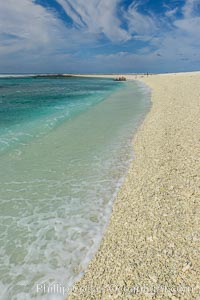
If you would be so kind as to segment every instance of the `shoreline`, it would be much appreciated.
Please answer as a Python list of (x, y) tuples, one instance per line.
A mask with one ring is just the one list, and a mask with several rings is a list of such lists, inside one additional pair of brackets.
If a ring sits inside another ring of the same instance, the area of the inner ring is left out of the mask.
[[(199, 155), (199, 132), (198, 128), (200, 116), (200, 92), (198, 88), (198, 83), (200, 79), (200, 72), (154, 75), (123, 75), (130, 79), (138, 79), (147, 85), (152, 89), (152, 107), (134, 137), (134, 150), (135, 158), (131, 164), (125, 180), (114, 202), (110, 219), (99, 248), (89, 265), (84, 275), (74, 286), (67, 299), (129, 299), (133, 297), (137, 299), (195, 299), (199, 292), (198, 281), (200, 277), (198, 272), (200, 268), (198, 256), (198, 249), (200, 238), (198, 213), (200, 208), (197, 199), (200, 193), (200, 189), (198, 185)], [(104, 75), (95, 75), (91, 77), (108, 77)], [(117, 75), (107, 75), (112, 78)], [(182, 291), (177, 288), (182, 287)]]

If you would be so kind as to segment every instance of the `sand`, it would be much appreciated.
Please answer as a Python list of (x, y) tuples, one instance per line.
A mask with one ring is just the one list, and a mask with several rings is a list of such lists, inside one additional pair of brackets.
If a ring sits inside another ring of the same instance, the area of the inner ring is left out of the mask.
[[(114, 203), (111, 218), (99, 248), (82, 279), (74, 285), (74, 289), (67, 299), (101, 299), (200, 299), (200, 123), (200, 72), (186, 73), (159, 75), (151, 75), (147, 77), (136, 76), (147, 84), (152, 90), (152, 108), (135, 136), (133, 143), (135, 158), (131, 165), (124, 183)], [(132, 80), (135, 76), (127, 76)]]

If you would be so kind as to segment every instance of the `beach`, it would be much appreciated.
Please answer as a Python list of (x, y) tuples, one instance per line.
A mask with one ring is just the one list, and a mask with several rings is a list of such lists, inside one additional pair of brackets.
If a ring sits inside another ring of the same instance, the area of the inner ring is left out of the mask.
[(0, 285), (2, 289), (1, 295), (4, 300), (16, 299), (21, 300), (44, 299), (48, 298), (42, 287), (43, 282), (47, 285), (58, 283), (69, 289), (85, 270), (98, 248), (111, 213), (112, 204), (123, 181), (133, 156), (132, 139), (134, 133), (150, 108), (150, 92), (143, 85), (133, 81), (128, 81), (124, 83), (116, 82), (111, 79), (97, 78), (81, 78), (52, 76), (24, 77), (0, 78), (1, 93), (0, 98), (0, 198), (0, 237), (2, 245), (0, 260)]
[(136, 134), (133, 141), (134, 157), (125, 180), (114, 202), (111, 217), (98, 251), (91, 261), (87, 270), (81, 280), (76, 283), (67, 299), (103, 299), (200, 299), (200, 262), (199, 257), (200, 253), (200, 220), (199, 216), (200, 208), (200, 130), (199, 126), (200, 114), (200, 72), (192, 73), (183, 73), (143, 76), (145, 75), (128, 75), (127, 78), (140, 80), (152, 89), (152, 107)]

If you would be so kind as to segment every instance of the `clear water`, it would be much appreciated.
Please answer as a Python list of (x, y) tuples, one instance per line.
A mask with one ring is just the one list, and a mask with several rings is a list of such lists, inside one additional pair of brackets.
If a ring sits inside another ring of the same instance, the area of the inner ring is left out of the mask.
[[(132, 155), (132, 147), (131, 142), (134, 130), (144, 116), (149, 107), (149, 94), (144, 88), (133, 82), (120, 83), (107, 79), (65, 78), (67, 79), (0, 78), (0, 239), (1, 243), (0, 258), (0, 287), (3, 300), (48, 299), (49, 295), (37, 292), (37, 284), (44, 283), (48, 285), (57, 283), (69, 288), (76, 279), (80, 277), (97, 248), (111, 211), (113, 199), (123, 179)], [(63, 295), (57, 295), (58, 299), (64, 299)]]
[(0, 153), (2, 153), (13, 145), (25, 142), (29, 139), (37, 137), (46, 133), (65, 120), (70, 119), (76, 115), (103, 100), (112, 90), (116, 88), (111, 80), (100, 79), (99, 81), (92, 79), (67, 78), (67, 79), (24, 78), (12, 78), (8, 79), (4, 78), (0, 78)]

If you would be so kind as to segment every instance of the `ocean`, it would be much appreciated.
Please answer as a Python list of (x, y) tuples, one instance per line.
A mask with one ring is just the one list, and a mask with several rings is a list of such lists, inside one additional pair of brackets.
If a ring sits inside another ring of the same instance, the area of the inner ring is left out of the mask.
[(18, 77), (6, 78), (0, 77), (0, 238), (1, 242), (0, 257), (0, 287), (2, 300), (61, 299), (66, 298), (62, 294), (54, 291), (56, 295), (50, 295), (41, 287), (59, 284), (67, 289), (82, 275), (92, 257), (97, 250), (111, 213), (113, 201), (122, 183), (133, 155), (132, 137), (135, 131), (143, 119), (150, 106), (150, 93), (144, 86), (136, 82), (116, 82), (111, 79), (97, 78), (80, 78), (76, 77), (62, 78), (48, 78)]

